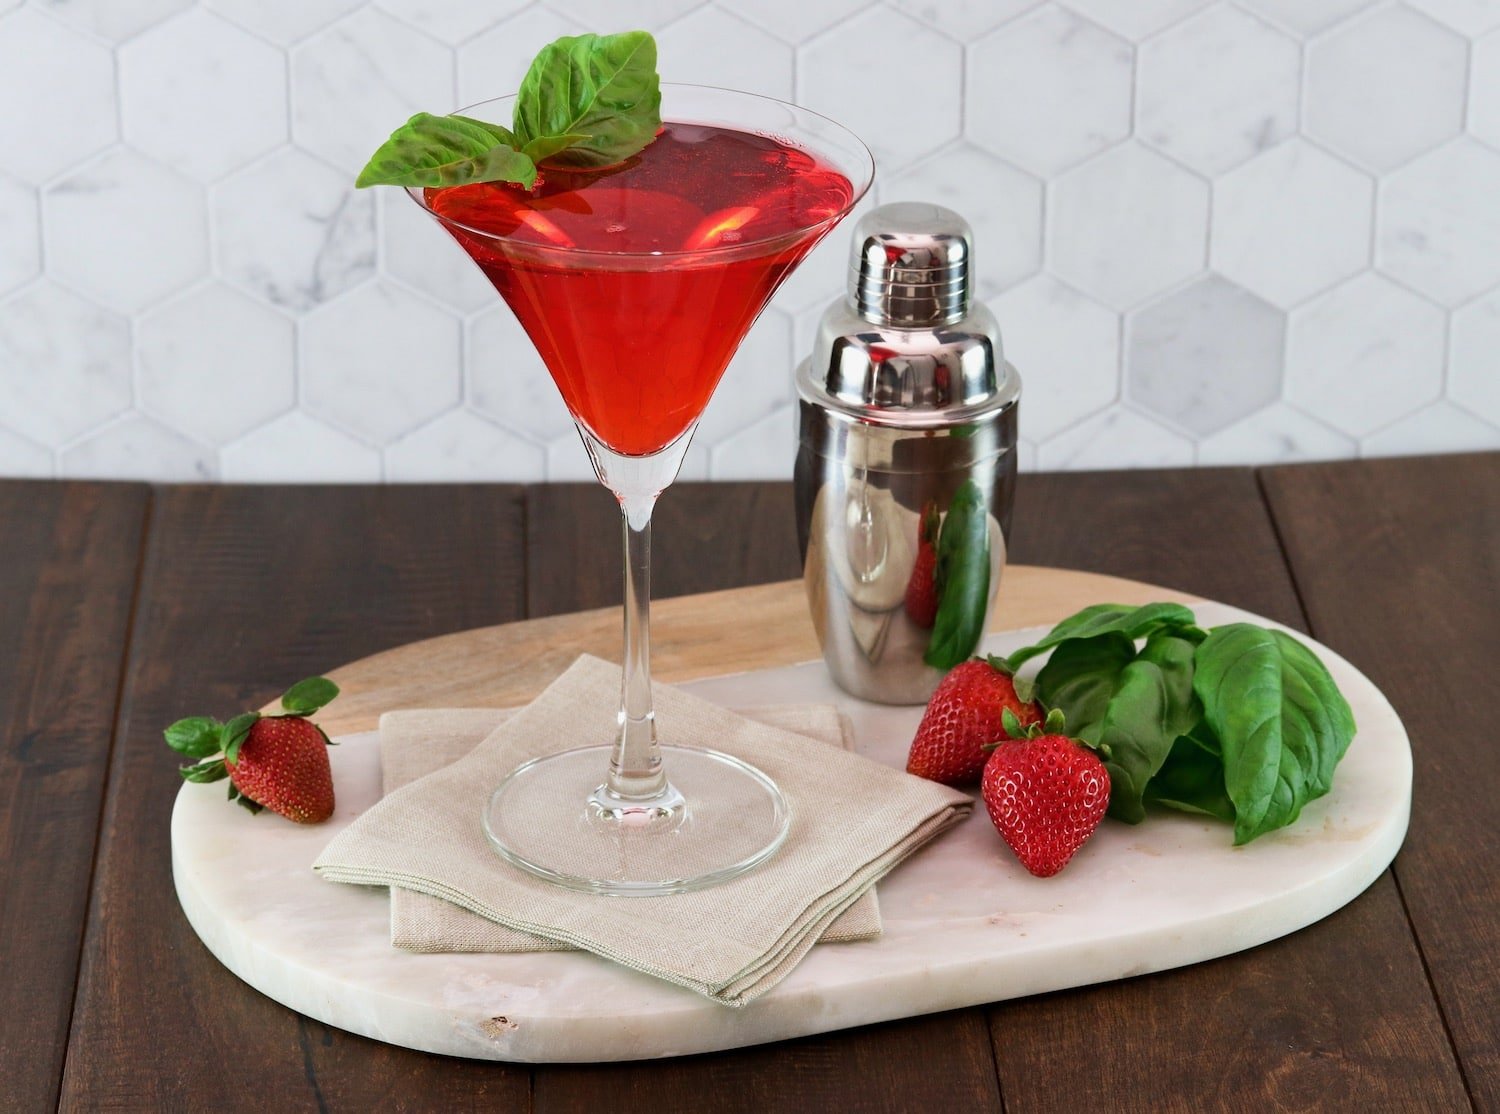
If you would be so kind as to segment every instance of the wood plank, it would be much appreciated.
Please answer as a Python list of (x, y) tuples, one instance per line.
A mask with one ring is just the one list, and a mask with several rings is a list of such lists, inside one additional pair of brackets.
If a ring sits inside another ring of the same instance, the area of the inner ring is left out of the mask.
[[(1368, 893), (1313, 928), (1245, 953), (1189, 968), (990, 1007), (989, 1016), (1006, 1104), (1009, 1111), (1275, 1109), (1455, 1109), (1465, 1103), (1460, 1080), (1398, 896), (1387, 873)], [(1304, 627), (1301, 610), (1253, 473), (1239, 469), (1026, 477), (1018, 497), (1013, 553), (1020, 559), (1146, 577), (1251, 609), (1295, 627)]]
[(1316, 637), (1337, 648), (1379, 684), (1408, 725), (1415, 759), (1413, 812), (1408, 838), (1394, 869), (1476, 1107), (1500, 1110), (1500, 819), (1500, 776), (1482, 755), (1494, 749), (1492, 722), (1500, 690), (1500, 453), (1276, 468), (1264, 474), (1264, 484)]
[(49, 1110), (56, 1102), (66, 1047), (112, 730), (149, 501), (145, 485), (0, 481), (0, 896), (0, 982), (10, 1007), (0, 1012), (0, 1070), (5, 1080), (4, 1106), (15, 1110)]
[[(669, 488), (660, 498), (652, 523), (653, 600), (760, 584), (801, 576), (790, 484), (780, 483), (680, 483)], [(528, 493), (528, 614), (532, 617), (620, 605), (623, 597), (622, 544), (618, 504), (599, 483), (536, 486)]]
[(108, 789), (62, 1101), (63, 1108), (194, 1109), (429, 1109), (489, 1102), (514, 1109), (527, 1103), (529, 1072), (504, 1065), (451, 1062), (358, 1038), (299, 1017), (240, 983), (208, 954), (176, 908), (170, 877), (168, 818), (179, 780), (159, 732), (173, 718), (198, 711), (228, 715), (335, 661), (448, 630), (520, 617), (523, 608), (522, 491), (508, 487), (278, 488), (166, 488), (157, 497)]

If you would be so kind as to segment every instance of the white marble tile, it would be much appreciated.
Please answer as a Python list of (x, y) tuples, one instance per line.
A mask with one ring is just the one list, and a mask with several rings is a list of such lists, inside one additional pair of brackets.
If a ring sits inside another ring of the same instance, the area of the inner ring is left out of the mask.
[(772, 412), (746, 428), (714, 443), (710, 451), (710, 478), (716, 480), (759, 480), (790, 481), (797, 451), (798, 421), (796, 406), (787, 406)]
[(402, 189), (381, 188), (364, 193), (364, 198), (378, 197), (380, 213), (382, 270), (410, 287), (463, 313), (479, 311), (497, 302), (499, 295), (480, 269), (437, 220), (430, 216)]
[(341, 432), (316, 421), (299, 411), (293, 411), (256, 430), (220, 451), (220, 472), (222, 480), (239, 483), (371, 483), (381, 480), (380, 456), (377, 451)]
[(1187, 17), (1210, 4), (1214, 0), (1060, 0), (1064, 4), (1102, 25), (1134, 41), (1139, 41)]
[(1188, 439), (1131, 410), (1116, 408), (1085, 421), (1041, 443), (1036, 462), (1044, 471), (1077, 471), (1131, 468), (1180, 467), (1193, 463), (1193, 445)]
[(542, 480), (545, 472), (545, 449), (499, 428), (465, 409), (455, 409), (387, 446), (384, 452), (386, 480), (397, 482), (533, 482)]
[(1177, 25), (1139, 47), (1137, 62), (1137, 136), (1192, 168), (1208, 175), (1220, 174), (1288, 138), (1297, 130), (1301, 52), (1296, 41), (1260, 20), (1235, 8), (1216, 6)]
[(1245, 6), (1275, 21), (1293, 31), (1306, 35), (1311, 35), (1379, 2), (1381, 0), (1240, 0)]
[(546, 446), (546, 478), (548, 482), (598, 482), (576, 429), (549, 441)]
[(121, 149), (53, 183), (43, 191), (46, 267), (50, 274), (117, 310), (134, 313), (199, 279), (209, 268), (209, 252), (205, 197), (201, 187), (144, 156)]
[(0, 18), (0, 105), (8, 106), (0, 114), (0, 168), (37, 185), (113, 143), (117, 139), (115, 65), (110, 50), (33, 9), (23, 8)]
[(5, 246), (0, 252), (0, 295), (5, 294), (36, 276), (41, 269), (41, 237), (38, 198), (34, 190), (12, 179), (0, 177), (0, 244)]
[(404, 289), (376, 279), (305, 316), (300, 325), (301, 404), (308, 413), (362, 436), (374, 444), (385, 444), (457, 404), (460, 396), (460, 332), (458, 319)]
[(117, 42), (122, 41), (192, 5), (193, 0), (30, 0), (33, 5), (78, 29)]
[(1308, 135), (1375, 171), (1388, 171), (1458, 133), (1463, 125), (1467, 60), (1464, 39), (1431, 20), (1403, 6), (1378, 9), (1340, 26), (1307, 47), (1304, 129)]
[(1353, 437), (1365, 436), (1436, 398), (1442, 390), (1445, 320), (1441, 310), (1383, 278), (1368, 273), (1347, 282), (1291, 313), (1288, 331), (1285, 398), (1316, 417)]
[(1483, 34), (1500, 26), (1500, 3), (1495, 0), (1405, 0), (1413, 7), (1429, 15), (1460, 33), (1471, 36)]
[(793, 99), (793, 68), (794, 48), (736, 15), (714, 7), (702, 7), (667, 26), (657, 35), (659, 67), (674, 82), (719, 86), (786, 100)]
[(960, 42), (966, 42), (984, 34), (1007, 21), (1039, 5), (1043, 0), (889, 0), (892, 6), (948, 34)]
[(1287, 404), (1277, 402), (1218, 432), (1199, 440), (1197, 448), (1197, 462), (1201, 465), (1267, 465), (1319, 460), (1342, 459), (1355, 455), (1356, 443), (1349, 438)]
[[(415, 28), (443, 42), (456, 45), (488, 29), (526, 6), (531, 0), (375, 0), (375, 5)], [(552, 40), (539, 40), (533, 48), (533, 52)]]
[(1049, 200), (1047, 258), (1050, 269), (1067, 282), (1121, 310), (1198, 272), (1206, 257), (1209, 193), (1206, 183), (1140, 144), (1130, 143), (1116, 148), (1053, 181)]
[(736, 13), (758, 24), (786, 42), (793, 43), (803, 42), (820, 33), (841, 23), (861, 9), (870, 6), (870, 0), (753, 0), (753, 2), (736, 4)]
[(583, 25), (547, 8), (532, 6), (514, 15), (465, 43), (457, 50), (458, 100), (462, 106), (516, 93), (539, 44), (544, 44), (566, 35), (575, 35), (588, 30)]
[(1047, 177), (1128, 136), (1131, 127), (1132, 49), (1127, 42), (1062, 9), (1049, 6), (1014, 21), (968, 48), (966, 132), (971, 140), (1023, 168)]
[(1360, 441), (1361, 456), (1374, 457), (1464, 452), (1492, 452), (1500, 450), (1500, 429), (1447, 402), (1438, 402), (1404, 418)]
[(269, 303), (292, 312), (309, 309), (349, 289), (373, 275), (376, 266), (375, 195), (373, 191), (354, 191), (351, 180), (305, 153), (288, 147), (241, 171), (211, 190), (216, 273)]
[(793, 384), (794, 357), (791, 318), (776, 309), (767, 309), (751, 328), (721, 379), (702, 417), (696, 439), (711, 445), (757, 422), (779, 408), (790, 404), (795, 396)]
[[(888, 172), (943, 144), (957, 135), (961, 125), (962, 48), (949, 38), (892, 9), (875, 6), (840, 24), (836, 29), (799, 48), (797, 63), (797, 102), (829, 116), (854, 132), (869, 146), (881, 171)], [(920, 75), (904, 70), (900, 80), (873, 80), (883, 59), (897, 46), (903, 59), (921, 59)]]
[(179, 431), (207, 444), (220, 445), (294, 407), (296, 401), (294, 328), (290, 319), (218, 282), (192, 291), (140, 318), (136, 334), (138, 406)]
[(1038, 471), (1038, 448), (1037, 444), (1023, 437), (1018, 439), (1016, 449), (1018, 461), (1018, 470), (1022, 472), (1033, 472)]
[(1000, 326), (1005, 357), (1019, 370), (1023, 385), (1019, 426), (1027, 438), (1038, 443), (1113, 403), (1120, 394), (1120, 316), (1047, 275), (1040, 275), (988, 302)]
[(68, 478), (122, 479), (155, 482), (190, 482), (216, 479), (217, 470), (213, 450), (141, 414), (131, 414), (89, 435), (59, 453), (59, 475)]
[(656, 31), (702, 4), (704, 0), (544, 0), (547, 6), (592, 29), (604, 30), (630, 27)]
[(1299, 138), (1283, 144), (1250, 161), (1214, 183), (1210, 262), (1216, 271), (1285, 309), (1366, 267), (1370, 262), (1374, 185), (1369, 177)]
[(577, 438), (575, 427), (554, 382), (530, 340), (510, 309), (497, 299), (495, 307), (479, 315), (466, 324), (465, 362), (469, 372), (468, 395), (471, 405), (487, 419), (500, 424), (538, 443), (548, 443), (569, 437)]
[(1210, 435), (1274, 401), (1279, 396), (1286, 320), (1281, 312), (1253, 294), (1212, 273), (1131, 314), (1127, 319), (1124, 371), (1125, 395), (1141, 409), (1165, 418), (1199, 438)]
[(1500, 30), (1472, 43), (1467, 124), (1469, 132), (1495, 149), (1500, 149)]
[(212, 180), (287, 141), (286, 61), (284, 53), (222, 18), (195, 9), (155, 27), (121, 47), (119, 57), (123, 133), (127, 142), (175, 169), (204, 181)]
[(1492, 424), (1500, 427), (1500, 288), (1452, 313), (1450, 327), (1447, 393), (1453, 400)]
[(46, 279), (0, 304), (0, 416), (20, 433), (47, 446), (57, 447), (129, 408), (131, 401), (130, 331), (126, 320)]
[(1042, 253), (1042, 184), (1035, 178), (970, 145), (962, 144), (943, 150), (917, 166), (879, 183), (880, 202), (925, 201), (944, 205), (965, 216), (974, 230), (978, 294), (982, 297), (1007, 289), (1040, 270)]
[(390, 133), (416, 111), (444, 113), (455, 107), (453, 51), (373, 7), (365, 7), (295, 47), (292, 53), (292, 132), (297, 144), (353, 177)]
[(1468, 138), (1440, 149), (1392, 175), (1382, 182), (1375, 258), (1378, 268), (1447, 305), (1456, 305), (1500, 281), (1500, 155)]
[(49, 449), (0, 426), (0, 477), (11, 478), (51, 478), (55, 473), (55, 462), (53, 453)]
[(204, 6), (261, 35), (275, 43), (288, 45), (309, 35), (364, 4), (368, 0), (301, 0), (274, 2), (263, 0), (201, 0)]

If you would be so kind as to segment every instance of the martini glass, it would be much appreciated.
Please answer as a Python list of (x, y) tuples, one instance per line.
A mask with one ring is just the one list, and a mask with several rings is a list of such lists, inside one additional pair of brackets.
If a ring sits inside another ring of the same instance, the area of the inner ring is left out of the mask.
[[(773, 781), (753, 765), (713, 748), (714, 739), (684, 738), (681, 745), (661, 745), (656, 737), (649, 666), (649, 559), (651, 515), (657, 498), (676, 476), (698, 421), (738, 345), (779, 285), (864, 194), (874, 173), (869, 151), (850, 132), (822, 116), (776, 100), (715, 88), (663, 84), (663, 132), (640, 154), (613, 168), (586, 171), (547, 169), (535, 191), (497, 183), (408, 191), (455, 237), (492, 282), (528, 332), (571, 412), (598, 478), (620, 503), (624, 541), (624, 645), (621, 705), (614, 737), (524, 763), (500, 782), (484, 813), (485, 832), (499, 853), (513, 864), (565, 887), (611, 895), (657, 895), (703, 888), (742, 874), (769, 858), (784, 840), (791, 817), (786, 801)], [(474, 118), (508, 121), (515, 98), (501, 98), (462, 110)]]

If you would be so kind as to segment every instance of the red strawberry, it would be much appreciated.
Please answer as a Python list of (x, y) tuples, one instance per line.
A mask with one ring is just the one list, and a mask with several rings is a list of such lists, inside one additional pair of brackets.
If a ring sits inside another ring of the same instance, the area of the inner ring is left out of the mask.
[(907, 772), (950, 785), (970, 784), (981, 776), (988, 756), (983, 748), (1007, 737), (1001, 718), (1009, 710), (1023, 726), (1041, 722), (1042, 714), (1037, 704), (1022, 701), (1017, 694), (1011, 676), (1000, 667), (1000, 658), (975, 658), (952, 669), (935, 690), (914, 738), (907, 763)]
[(1062, 733), (1061, 714), (1052, 712), (1045, 728), (1033, 727), (1022, 736), (996, 745), (984, 768), (980, 791), (993, 824), (1025, 868), (1036, 877), (1048, 877), (1060, 871), (1098, 827), (1108, 807), (1111, 786), (1108, 772), (1093, 750)]
[(166, 742), (175, 750), (201, 761), (179, 768), (184, 779), (195, 782), (211, 782), (230, 778), (229, 800), (236, 800), (255, 813), (264, 806), (298, 823), (316, 823), (330, 818), (335, 805), (331, 770), (326, 747), (331, 744), (323, 730), (306, 717), (336, 697), (339, 688), (320, 676), (298, 683), (281, 698), (285, 714), (266, 716), (251, 711), (222, 724), (206, 716), (180, 720), (165, 731)]
[(906, 590), (904, 604), (906, 613), (914, 624), (923, 629), (930, 629), (934, 624), (939, 604), (939, 596), (936, 583), (937, 555), (937, 543), (940, 521), (935, 502), (930, 500), (924, 505), (919, 522), (916, 559)]

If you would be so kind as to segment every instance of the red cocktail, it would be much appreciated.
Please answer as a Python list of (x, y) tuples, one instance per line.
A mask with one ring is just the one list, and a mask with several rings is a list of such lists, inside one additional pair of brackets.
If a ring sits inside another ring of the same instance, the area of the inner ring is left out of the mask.
[[(764, 98), (702, 87), (662, 85), (664, 125), (654, 142), (620, 165), (586, 172), (545, 168), (534, 190), (499, 182), (409, 191), (468, 251), (516, 314), (540, 353), (574, 418), (599, 478), (621, 501), (625, 540), (625, 645), (619, 737), (611, 744), (565, 751), (519, 766), (497, 789), (483, 818), (491, 842), (511, 862), (562, 885), (610, 894), (666, 894), (713, 884), (748, 870), (777, 850), (788, 826), (787, 804), (770, 778), (739, 758), (708, 749), (709, 739), (662, 747), (657, 743), (649, 676), (649, 523), (655, 500), (676, 475), (698, 419), (745, 334), (783, 279), (864, 194), (874, 171), (868, 152), (853, 135), (817, 114)], [(498, 121), (510, 116), (510, 98), (464, 110), (471, 117)]]

